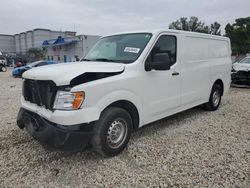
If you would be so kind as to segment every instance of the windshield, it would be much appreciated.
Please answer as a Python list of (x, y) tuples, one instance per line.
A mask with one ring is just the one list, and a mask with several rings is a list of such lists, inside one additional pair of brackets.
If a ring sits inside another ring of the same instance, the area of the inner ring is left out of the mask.
[(135, 33), (133, 34), (124, 34), (105, 37), (100, 39), (85, 57), (82, 61), (105, 61), (110, 62), (127, 63), (131, 63), (135, 61), (140, 55), (146, 46), (150, 39), (152, 35), (153, 34), (147, 33)]
[(42, 61), (35, 61), (37, 62), (33, 62), (26, 65), (32, 67), (33, 67), (37, 65), (37, 64), (41, 62)]
[(242, 60), (238, 63), (249, 64), (250, 64), (250, 58), (246, 58)]

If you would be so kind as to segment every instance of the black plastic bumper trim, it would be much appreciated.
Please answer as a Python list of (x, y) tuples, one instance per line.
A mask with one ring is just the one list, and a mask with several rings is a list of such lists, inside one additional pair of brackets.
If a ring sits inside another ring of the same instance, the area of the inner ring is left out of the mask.
[(93, 134), (93, 127), (92, 123), (88, 124), (80, 124), (67, 126), (53, 123), (45, 119), (37, 114), (27, 110), (23, 108), (21, 108), (18, 113), (17, 122), (18, 127), (22, 129), (26, 128), (29, 133), (37, 140), (47, 149), (51, 150), (72, 151), (79, 151), (84, 149), (88, 145), (89, 141)]

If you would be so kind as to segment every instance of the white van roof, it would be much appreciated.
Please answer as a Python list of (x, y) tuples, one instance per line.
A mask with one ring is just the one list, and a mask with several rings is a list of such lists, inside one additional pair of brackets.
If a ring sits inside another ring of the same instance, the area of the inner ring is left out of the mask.
[(229, 38), (227, 37), (216, 35), (209, 34), (196, 32), (186, 31), (181, 30), (167, 29), (155, 29), (151, 30), (141, 30), (129, 31), (116, 33), (104, 36), (102, 37), (107, 37), (107, 36), (123, 34), (134, 33), (151, 33), (155, 35), (157, 35), (163, 32), (171, 33), (176, 34), (181, 34), (200, 37), (210, 38), (214, 38), (226, 40), (229, 40)]

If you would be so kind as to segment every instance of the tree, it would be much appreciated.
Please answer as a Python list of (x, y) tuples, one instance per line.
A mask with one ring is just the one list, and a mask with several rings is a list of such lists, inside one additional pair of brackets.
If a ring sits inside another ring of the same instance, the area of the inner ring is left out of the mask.
[(29, 60), (27, 61), (34, 61), (44, 59), (45, 57), (44, 51), (40, 49), (34, 48), (30, 48), (26, 53), (26, 55), (25, 53), (27, 59)]
[(250, 52), (250, 17), (245, 17), (247, 18), (239, 18), (234, 21), (236, 22), (232, 24), (228, 23), (225, 28), (225, 36), (229, 37), (231, 41), (232, 50), (233, 54), (238, 55), (245, 55), (245, 54)]
[(215, 23), (211, 24), (210, 29), (210, 34), (217, 35), (221, 35), (220, 25), (221, 26), (218, 22), (217, 22), (213, 22)]
[(194, 17), (190, 17), (189, 21), (188, 18), (184, 17), (182, 17), (178, 20), (174, 22), (173, 22), (169, 25), (169, 29), (173, 29), (189, 31), (199, 31), (203, 29), (204, 23), (202, 23), (202, 22), (197, 19), (199, 18), (192, 16)]
[(217, 35), (221, 35), (221, 33), (220, 26), (221, 26), (218, 22), (214, 22), (210, 27), (206, 25), (205, 24), (204, 22), (200, 21), (197, 17), (193, 16), (189, 19), (185, 17), (182, 17), (178, 20), (174, 22), (173, 22), (169, 25), (169, 29), (173, 29), (189, 31), (205, 33)]

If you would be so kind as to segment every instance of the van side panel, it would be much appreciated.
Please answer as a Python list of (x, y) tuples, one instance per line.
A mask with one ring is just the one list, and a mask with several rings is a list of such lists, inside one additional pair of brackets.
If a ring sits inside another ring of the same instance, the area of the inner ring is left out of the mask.
[(181, 70), (182, 80), (181, 85), (182, 91), (181, 89), (182, 95), (181, 100), (183, 106), (200, 101), (205, 103), (210, 92), (210, 66), (211, 62), (209, 60), (209, 49), (208, 51), (209, 43), (209, 39), (190, 35), (184, 35), (182, 39), (182, 44), (181, 63)]
[(231, 51), (230, 44), (229, 40), (211, 39), (209, 42), (209, 58), (211, 62), (211, 84), (213, 84), (217, 79), (221, 79), (223, 81), (224, 87), (224, 93), (227, 92), (230, 86), (231, 77), (230, 76), (231, 68), (232, 64), (231, 59)]

